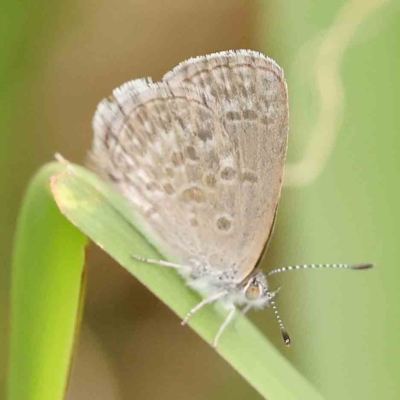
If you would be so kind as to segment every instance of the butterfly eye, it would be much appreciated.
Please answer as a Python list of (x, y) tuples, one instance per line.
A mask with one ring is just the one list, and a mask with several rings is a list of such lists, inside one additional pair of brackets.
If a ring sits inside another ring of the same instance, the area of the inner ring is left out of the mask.
[(258, 283), (251, 283), (246, 290), (245, 295), (248, 300), (256, 300), (261, 296), (261, 292), (260, 287)]

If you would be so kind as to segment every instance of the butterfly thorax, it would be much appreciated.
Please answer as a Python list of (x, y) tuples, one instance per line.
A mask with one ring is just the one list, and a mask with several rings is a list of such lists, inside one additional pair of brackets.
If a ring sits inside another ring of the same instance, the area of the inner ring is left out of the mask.
[(238, 280), (233, 270), (217, 271), (206, 264), (199, 264), (194, 267), (188, 267), (186, 270), (181, 268), (180, 272), (186, 279), (188, 286), (194, 289), (203, 296), (207, 297), (212, 296), (223, 291), (227, 291), (226, 296), (222, 297), (222, 302), (228, 304), (234, 304), (238, 306), (249, 306), (257, 308), (261, 308), (268, 305), (269, 299), (273, 297), (274, 293), (268, 291), (268, 285), (266, 277), (262, 271), (254, 271), (241, 281)]

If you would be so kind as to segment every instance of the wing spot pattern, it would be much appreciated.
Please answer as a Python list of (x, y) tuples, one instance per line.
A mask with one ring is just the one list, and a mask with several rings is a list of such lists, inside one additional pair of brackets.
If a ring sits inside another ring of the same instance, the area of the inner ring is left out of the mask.
[(239, 112), (230, 111), (225, 114), (225, 116), (228, 122), (229, 121), (236, 122), (241, 120), (241, 117)]
[(178, 166), (183, 164), (184, 162), (184, 158), (182, 153), (180, 152), (174, 152), (173, 154), (172, 152), (171, 160), (174, 166)]
[(255, 183), (258, 181), (257, 175), (254, 172), (250, 171), (246, 171), (242, 173), (241, 178), (242, 182)]
[(243, 117), (245, 120), (252, 121), (256, 121), (258, 119), (258, 115), (256, 111), (249, 109), (247, 109), (243, 111)]
[(216, 183), (216, 178), (214, 174), (210, 173), (209, 173), (204, 176), (204, 182), (205, 182), (207, 186), (211, 187), (215, 187)]
[(186, 149), (187, 154), (190, 159), (194, 161), (198, 161), (199, 160), (199, 156), (198, 158), (195, 148), (192, 146), (187, 146)]
[(231, 181), (235, 178), (236, 172), (233, 168), (229, 167), (225, 167), (221, 172), (221, 178), (226, 181)]
[(198, 187), (196, 186), (192, 186), (192, 187), (185, 189), (181, 194), (181, 198), (183, 202), (187, 203), (192, 202), (199, 203), (203, 203), (206, 201), (206, 197), (204, 191)]
[(198, 132), (197, 133), (198, 138), (204, 142), (208, 141), (206, 140), (211, 140), (213, 137), (213, 135), (211, 131), (206, 129), (199, 128)]
[(163, 185), (165, 186), (163, 186), (166, 193), (171, 195), (175, 193), (175, 191), (174, 187), (169, 183), (165, 184)]
[(232, 222), (228, 217), (224, 216), (217, 218), (217, 220), (216, 225), (218, 230), (224, 232), (226, 232), (230, 230), (232, 226)]

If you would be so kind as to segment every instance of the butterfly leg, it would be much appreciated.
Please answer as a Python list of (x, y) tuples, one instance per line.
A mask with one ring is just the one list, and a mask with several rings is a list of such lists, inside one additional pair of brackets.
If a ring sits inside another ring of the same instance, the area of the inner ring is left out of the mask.
[(222, 291), (215, 294), (214, 295), (204, 299), (189, 311), (185, 316), (182, 322), (181, 321), (181, 325), (185, 325), (191, 316), (205, 305), (209, 304), (225, 296), (228, 292), (229, 291)]
[(170, 262), (163, 260), (158, 260), (146, 258), (136, 255), (131, 255), (132, 258), (138, 261), (147, 263), (152, 264), (170, 267), (180, 269), (178, 268), (182, 268), (187, 267), (187, 266)]
[(233, 305), (228, 314), (228, 315), (223, 323), (220, 327), (214, 339), (213, 346), (215, 348), (217, 347), (218, 343), (219, 340), (222, 334), (231, 321), (235, 313), (236, 309)]
[(240, 314), (241, 316), (245, 316), (247, 313), (252, 307), (252, 306), (253, 305), (249, 304), (247, 305), (241, 310)]

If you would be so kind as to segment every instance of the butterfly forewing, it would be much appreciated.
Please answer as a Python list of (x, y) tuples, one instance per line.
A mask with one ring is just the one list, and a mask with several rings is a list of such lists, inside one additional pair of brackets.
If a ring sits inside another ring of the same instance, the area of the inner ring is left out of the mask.
[(288, 117), (287, 92), (281, 69), (271, 60), (258, 53), (247, 51), (221, 53), (189, 60), (181, 64), (166, 75), (161, 83), (153, 84), (144, 80), (133, 81), (114, 91), (111, 97), (100, 104), (94, 118), (95, 137), (91, 155), (98, 171), (111, 182), (131, 202), (133, 212), (140, 216), (153, 240), (161, 244), (163, 249), (182, 263), (189, 263), (194, 260), (221, 271), (232, 271), (233, 279), (239, 282), (251, 272), (272, 230), (273, 220), (279, 199), (287, 141)]

